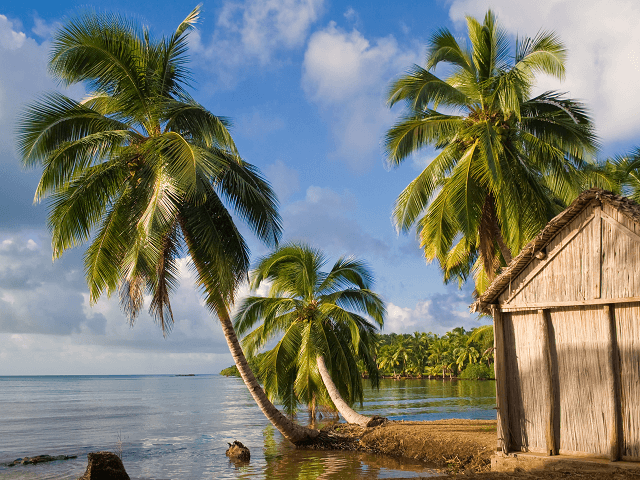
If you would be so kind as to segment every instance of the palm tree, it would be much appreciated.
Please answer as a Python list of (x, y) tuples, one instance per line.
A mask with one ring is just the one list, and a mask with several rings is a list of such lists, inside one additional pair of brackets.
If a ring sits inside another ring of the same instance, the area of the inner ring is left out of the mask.
[(378, 349), (377, 364), (378, 368), (384, 371), (391, 371), (394, 378), (396, 375), (395, 367), (398, 365), (394, 359), (394, 348), (393, 344), (386, 344)]
[(480, 354), (474, 346), (469, 343), (456, 347), (453, 353), (455, 358), (456, 364), (458, 368), (458, 372), (462, 372), (464, 369), (465, 363), (476, 363), (480, 355)]
[(450, 347), (449, 340), (445, 337), (436, 338), (431, 344), (430, 347), (431, 354), (429, 356), (429, 360), (433, 366), (442, 371), (442, 377), (445, 378), (446, 371), (451, 361)]
[(597, 176), (596, 181), (592, 182), (595, 186), (621, 194), (626, 196), (637, 202), (640, 202), (640, 147), (637, 147), (625, 155), (618, 155), (606, 160), (606, 162), (593, 172)]
[(401, 375), (405, 376), (407, 369), (408, 365), (414, 360), (414, 354), (413, 349), (410, 342), (406, 340), (404, 336), (399, 336), (394, 344), (392, 344), (393, 350), (394, 348), (392, 359), (395, 365), (401, 366)]
[[(461, 283), (474, 273), (477, 292), (481, 292), (500, 269), (567, 203), (576, 197), (585, 181), (582, 169), (597, 145), (592, 125), (583, 105), (552, 90), (532, 98), (531, 93), (537, 72), (560, 78), (564, 77), (566, 50), (555, 34), (542, 32), (534, 38), (525, 38), (516, 43), (515, 54), (512, 61), (507, 35), (497, 24), (494, 14), (489, 10), (482, 23), (471, 17), (467, 18), (469, 47), (461, 46), (448, 29), (441, 29), (432, 36), (428, 45), (425, 68), (415, 65), (389, 87), (388, 106), (404, 101), (406, 110), (400, 121), (387, 132), (385, 143), (389, 165), (397, 166), (409, 156), (430, 144), (439, 153), (397, 198), (393, 214), (398, 230), (406, 232), (416, 225), (422, 248), (428, 261), (438, 260), (446, 282), (456, 279)], [(448, 65), (451, 73), (444, 81), (431, 72), (441, 64)]]
[(386, 312), (384, 302), (370, 289), (374, 280), (366, 264), (353, 258), (340, 258), (327, 274), (321, 270), (326, 261), (321, 252), (303, 244), (290, 244), (279, 248), (271, 254), (261, 259), (251, 275), (251, 286), (254, 291), (264, 282), (271, 284), (268, 297), (250, 296), (243, 300), (234, 319), (235, 329), (241, 336), (260, 324), (244, 338), (243, 344), (249, 355), (253, 354), (270, 340), (279, 337), (277, 344), (267, 355), (265, 365), (265, 389), (274, 397), (279, 397), (291, 412), (295, 401), (302, 400), (311, 405), (324, 396), (323, 385), (335, 406), (347, 422), (367, 425), (372, 419), (354, 411), (348, 406), (358, 399), (362, 404), (362, 379), (356, 366), (359, 359), (366, 364), (371, 382), (376, 387), (379, 378), (374, 356), (377, 328), (382, 328)]
[(198, 285), (203, 289), (209, 310), (218, 317), (236, 365), (256, 402), (271, 422), (294, 444), (310, 442), (320, 433), (294, 424), (271, 404), (249, 368), (234, 331), (228, 312), (238, 285), (245, 279), (249, 266), (249, 251), (226, 205), (267, 245), (276, 245), (282, 232), (275, 194), (256, 168), (239, 157), (225, 118), (215, 116), (190, 97), (186, 90), (190, 76), (187, 64), (188, 36), (200, 14), (196, 7), (170, 37), (153, 40), (148, 31), (117, 15), (89, 13), (69, 21), (54, 37), (49, 69), (65, 86), (82, 82), (91, 93), (81, 103), (58, 93), (50, 93), (26, 109), (19, 124), (19, 148), (25, 165), (44, 169), (34, 199), (51, 198), (49, 218), (54, 259), (68, 249), (90, 241), (83, 260), (92, 304), (103, 294), (119, 293), (121, 305), (132, 324), (143, 307), (145, 293), (151, 297), (149, 312), (166, 335), (174, 322), (169, 298), (177, 283), (177, 259), (180, 254), (189, 254)]
[(427, 364), (430, 340), (432, 340), (431, 335), (424, 332), (414, 332), (411, 338), (412, 362), (412, 371), (420, 377), (424, 375)]
[(474, 328), (470, 334), (468, 342), (470, 344), (475, 343), (480, 348), (481, 359), (486, 361), (488, 366), (490, 366), (494, 356), (494, 336), (493, 325), (489, 324)]

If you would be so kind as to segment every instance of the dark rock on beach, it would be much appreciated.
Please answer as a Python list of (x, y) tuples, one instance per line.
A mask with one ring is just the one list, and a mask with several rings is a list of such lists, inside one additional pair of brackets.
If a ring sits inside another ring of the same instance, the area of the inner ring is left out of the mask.
[(88, 465), (85, 474), (77, 480), (131, 480), (126, 471), (120, 458), (112, 452), (103, 451), (88, 454)]
[(366, 427), (370, 428), (375, 427), (382, 425), (387, 422), (388, 422), (388, 418), (375, 415), (368, 422), (366, 426)]
[(249, 449), (240, 442), (236, 440), (232, 443), (229, 443), (229, 447), (226, 452), (226, 454), (230, 459), (244, 462), (248, 462), (250, 459), (250, 453)]
[(19, 458), (13, 461), (6, 464), (7, 466), (26, 465), (42, 463), (63, 460), (74, 459), (78, 456), (72, 456), (60, 455), (56, 456), (46, 455), (37, 455), (39, 456)]

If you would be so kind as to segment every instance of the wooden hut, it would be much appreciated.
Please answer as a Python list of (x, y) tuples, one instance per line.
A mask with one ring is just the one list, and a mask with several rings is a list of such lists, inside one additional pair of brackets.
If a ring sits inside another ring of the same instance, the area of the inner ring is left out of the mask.
[(498, 430), (498, 450), (504, 452), (533, 452), (547, 456), (559, 455), (600, 457), (614, 460), (640, 461), (640, 205), (626, 198), (598, 189), (591, 189), (580, 195), (567, 209), (550, 221), (544, 229), (502, 272), (472, 306), (472, 311), (481, 311), (493, 315), (495, 329)]

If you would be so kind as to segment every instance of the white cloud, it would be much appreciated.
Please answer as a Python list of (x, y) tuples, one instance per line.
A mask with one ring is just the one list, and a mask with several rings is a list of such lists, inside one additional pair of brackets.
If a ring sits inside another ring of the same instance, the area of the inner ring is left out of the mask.
[(238, 69), (249, 66), (254, 68), (257, 63), (262, 66), (270, 64), (279, 50), (288, 50), (297, 48), (303, 45), (312, 24), (317, 21), (323, 10), (323, 0), (245, 0), (244, 2), (228, 0), (224, 2), (212, 38), (203, 38), (197, 31), (191, 38), (191, 46), (193, 57), (203, 65), (214, 64), (214, 73), (225, 86), (232, 86), (237, 80)]
[(0, 343), (4, 346), (0, 351), (0, 375), (108, 375), (119, 374), (216, 373), (233, 363), (230, 355), (226, 353), (151, 351), (131, 349), (127, 347), (86, 344), (79, 336), (56, 336), (36, 334), (0, 334)]
[[(20, 26), (15, 24), (4, 15), (0, 15), (0, 81), (0, 162), (16, 161), (12, 154), (15, 150), (13, 134), (15, 129), (15, 118), (21, 108), (39, 94), (56, 88), (56, 84), (47, 72), (49, 46), (47, 42), (40, 44), (20, 30)], [(66, 94), (78, 97), (82, 95), (82, 88), (75, 87)], [(43, 30), (43, 24), (38, 30)]]
[(339, 193), (328, 187), (309, 186), (304, 199), (287, 205), (282, 212), (285, 236), (287, 241), (305, 241), (313, 246), (320, 247), (330, 256), (351, 255), (357, 255), (366, 260), (369, 257), (388, 257), (390, 253), (390, 248), (387, 242), (366, 232), (357, 221), (358, 207), (355, 195), (347, 190)]
[(34, 17), (34, 27), (32, 28), (32, 32), (39, 37), (44, 39), (48, 39), (52, 37), (53, 33), (63, 25), (59, 22), (48, 23), (36, 14)]
[(387, 304), (387, 316), (384, 329), (386, 333), (408, 333), (419, 330), (419, 323), (423, 323), (433, 320), (429, 312), (430, 301), (424, 301), (416, 304), (415, 308), (401, 307), (391, 303)]
[(279, 201), (282, 203), (289, 199), (294, 194), (300, 190), (299, 174), (297, 170), (290, 168), (281, 160), (275, 160), (277, 161), (265, 168), (265, 173), (278, 197)]
[(568, 56), (566, 80), (562, 83), (549, 79), (543, 79), (540, 83), (540, 88), (567, 91), (571, 97), (581, 99), (591, 109), (599, 135), (606, 142), (634, 139), (640, 132), (640, 94), (636, 79), (640, 77), (640, 3), (630, 0), (618, 0), (614, 2), (604, 2), (597, 0), (541, 0), (534, 2), (516, 2), (505, 0), (454, 0), (450, 9), (450, 16), (455, 21), (462, 21), (465, 14), (482, 18), (489, 7), (496, 13), (500, 23), (512, 34), (533, 36), (540, 30), (551, 30), (557, 33), (568, 49)]
[(334, 157), (346, 162), (354, 171), (366, 171), (381, 158), (380, 139), (396, 117), (385, 105), (384, 92), (391, 79), (405, 71), (409, 66), (419, 60), (416, 48), (402, 48), (392, 35), (369, 41), (357, 29), (347, 32), (337, 27), (333, 21), (326, 28), (313, 34), (310, 39), (304, 59), (302, 85), (307, 96), (316, 103), (331, 125), (335, 146)]
[(433, 294), (428, 298), (417, 302), (413, 308), (399, 306), (392, 303), (387, 303), (387, 316), (384, 329), (385, 333), (411, 333), (415, 331), (429, 331), (441, 335), (454, 328), (461, 326), (470, 329), (479, 326), (478, 320), (469, 314), (468, 306), (472, 301), (470, 293), (451, 289), (449, 292)]
[(77, 343), (117, 348), (129, 347), (134, 350), (165, 351), (177, 353), (228, 353), (222, 332), (215, 318), (208, 310), (199, 291), (194, 282), (187, 258), (179, 260), (179, 286), (173, 293), (171, 300), (175, 323), (170, 335), (165, 340), (159, 327), (155, 325), (147, 311), (149, 298), (134, 327), (130, 327), (120, 308), (117, 296), (109, 298), (104, 295), (95, 305), (90, 305), (88, 291), (82, 269), (80, 252), (72, 251), (68, 252), (53, 264), (47, 236), (37, 237), (37, 242), (17, 234), (0, 240), (0, 332), (8, 334), (43, 334), (64, 337)]

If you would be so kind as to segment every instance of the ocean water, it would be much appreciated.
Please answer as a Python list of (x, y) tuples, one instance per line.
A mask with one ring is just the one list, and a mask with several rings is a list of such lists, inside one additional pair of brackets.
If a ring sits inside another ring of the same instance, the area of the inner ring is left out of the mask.
[[(42, 454), (57, 455), (77, 455), (78, 459), (33, 465), (12, 467), (0, 466), (0, 479), (76, 479), (85, 472), (88, 452), (106, 450), (119, 453), (130, 477), (142, 480), (189, 479), (341, 479), (390, 478), (433, 475), (434, 471), (421, 464), (354, 452), (323, 452), (294, 449), (269, 423), (257, 407), (241, 380), (217, 375), (168, 376), (78, 376), (0, 377), (0, 463), (10, 462), (17, 458)], [(380, 390), (366, 389), (362, 413), (382, 415), (395, 420), (433, 420), (447, 418), (495, 419), (495, 387), (493, 382), (422, 380), (382, 380)], [(243, 442), (251, 450), (251, 462), (237, 466), (225, 456), (226, 444), (235, 440)], [(298, 422), (307, 422), (306, 412), (300, 412)]]

